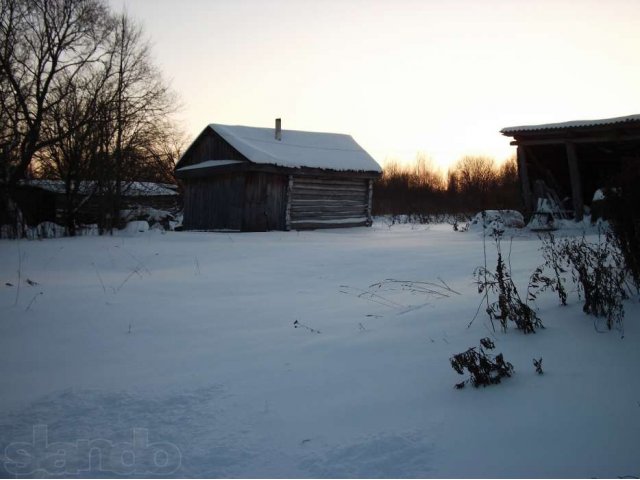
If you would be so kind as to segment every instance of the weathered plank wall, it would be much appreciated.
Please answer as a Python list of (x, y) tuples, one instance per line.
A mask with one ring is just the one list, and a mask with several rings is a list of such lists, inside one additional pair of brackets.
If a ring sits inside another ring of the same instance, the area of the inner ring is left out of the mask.
[(211, 160), (232, 160), (247, 161), (247, 159), (234, 148), (230, 145), (217, 133), (208, 128), (203, 135), (191, 146), (185, 159), (186, 161), (181, 165), (182, 167), (199, 163)]
[[(57, 221), (56, 208), (60, 206), (59, 201), (56, 194), (38, 188), (27, 186), (18, 186), (11, 192), (11, 196), (15, 199), (23, 215), (23, 220), (29, 225), (35, 226), (44, 221)], [(13, 220), (9, 214), (5, 209), (0, 208), (0, 225), (5, 224), (10, 224)], [(7, 198), (10, 194), (5, 186), (0, 186), (0, 196)]]
[(163, 196), (159, 195), (146, 195), (144, 196), (125, 196), (123, 199), (124, 208), (134, 208), (138, 206), (156, 208), (154, 209), (169, 211), (175, 211), (178, 209), (179, 201), (179, 195), (167, 195)]
[(184, 199), (184, 227), (189, 230), (208, 230), (219, 229), (242, 230), (245, 180), (243, 175), (235, 174), (225, 174), (199, 179), (193, 179), (186, 183)]
[(245, 177), (245, 191), (243, 221), (242, 226), (242, 231), (258, 231), (285, 230), (286, 191), (288, 182), (288, 176), (257, 172), (248, 172)]
[(294, 176), (290, 196), (290, 228), (297, 229), (338, 227), (365, 225), (370, 221), (369, 212), (369, 180), (347, 178)]

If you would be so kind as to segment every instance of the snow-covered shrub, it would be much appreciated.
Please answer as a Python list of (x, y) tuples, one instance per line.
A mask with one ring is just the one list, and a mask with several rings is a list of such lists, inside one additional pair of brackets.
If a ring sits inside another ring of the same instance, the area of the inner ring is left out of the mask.
[(467, 221), (468, 217), (463, 214), (457, 214), (453, 215), (447, 214), (434, 214), (413, 213), (409, 214), (396, 214), (379, 216), (375, 218), (375, 222), (381, 222), (390, 228), (395, 225), (403, 225), (407, 224), (416, 225), (422, 225), (436, 223), (450, 223), (454, 222)]
[[(541, 250), (545, 262), (536, 268), (530, 278), (530, 286), (528, 294), (528, 300), (535, 300), (537, 295), (547, 289), (550, 289), (556, 293), (562, 305), (566, 307), (567, 301), (567, 292), (564, 285), (565, 280), (562, 274), (566, 273), (566, 269), (563, 266), (563, 258), (560, 252), (554, 236), (550, 231), (546, 236), (539, 236), (542, 243)], [(546, 270), (551, 270), (551, 277), (545, 274)]]
[(125, 232), (129, 234), (143, 233), (149, 231), (149, 226), (148, 222), (144, 221), (132, 221), (128, 222), (124, 229)]
[[(495, 319), (499, 321), (503, 331), (507, 331), (508, 321), (513, 321), (518, 329), (526, 333), (535, 333), (536, 328), (544, 328), (541, 320), (533, 309), (525, 302), (521, 298), (511, 274), (510, 266), (506, 264), (503, 258), (501, 246), (501, 231), (494, 231), (494, 236), (497, 253), (497, 262), (495, 271), (489, 270), (486, 265), (477, 268), (473, 271), (479, 294), (484, 294), (482, 301), (487, 301), (486, 311), (492, 321)], [(490, 293), (498, 297), (492, 303), (489, 298)], [(529, 291), (533, 288), (530, 280)], [(528, 300), (531, 295), (527, 295)]]
[(29, 227), (26, 232), (26, 238), (32, 240), (36, 239), (59, 238), (64, 236), (66, 232), (64, 227), (52, 222), (43, 222), (34, 227)]
[(539, 373), (537, 374), (542, 375), (544, 372), (542, 368), (542, 357), (538, 358), (540, 359), (533, 359), (533, 363), (536, 373)]
[(455, 385), (456, 388), (463, 388), (465, 384), (470, 382), (474, 387), (486, 386), (500, 383), (502, 378), (506, 377), (510, 377), (514, 370), (512, 364), (504, 360), (502, 353), (495, 356), (486, 353), (484, 349), (492, 350), (496, 347), (489, 337), (485, 337), (480, 340), (480, 346), (478, 351), (475, 346), (470, 348), (464, 352), (456, 354), (450, 358), (450, 362), (453, 369), (460, 375), (464, 375), (466, 369), (469, 373), (469, 378)]
[(448, 223), (453, 227), (453, 231), (460, 232), (465, 232), (469, 230), (470, 224), (470, 217), (466, 215), (462, 214), (453, 215)]
[(584, 237), (565, 239), (556, 243), (555, 250), (571, 273), (572, 279), (584, 301), (583, 311), (596, 317), (605, 318), (609, 330), (615, 325), (621, 328), (624, 316), (623, 301), (628, 297), (625, 285), (627, 275), (622, 254), (614, 244), (609, 234), (604, 237), (604, 241), (593, 243), (587, 241)]
[(149, 227), (152, 229), (173, 230), (177, 224), (176, 219), (174, 214), (168, 211), (156, 209), (151, 207), (137, 206), (127, 210), (121, 210), (120, 214), (122, 220), (126, 222), (137, 221), (142, 221), (147, 222)]
[(496, 230), (503, 231), (507, 228), (523, 228), (525, 224), (523, 215), (519, 212), (515, 210), (486, 210), (476, 214), (469, 224), (470, 229), (482, 228), (491, 231)]

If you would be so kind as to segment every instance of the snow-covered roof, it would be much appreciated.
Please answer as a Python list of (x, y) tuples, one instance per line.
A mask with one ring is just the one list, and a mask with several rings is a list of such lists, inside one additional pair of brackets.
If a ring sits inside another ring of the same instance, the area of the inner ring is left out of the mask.
[(534, 131), (571, 128), (589, 127), (606, 125), (619, 124), (631, 122), (640, 122), (640, 114), (636, 114), (627, 116), (592, 120), (577, 120), (565, 122), (534, 125), (507, 127), (502, 129), (500, 133), (507, 135), (512, 133)]
[[(177, 194), (175, 185), (150, 182), (122, 182), (123, 194), (127, 196), (172, 196)], [(65, 193), (65, 183), (61, 180), (32, 179), (21, 182), (24, 185), (36, 187), (55, 193)], [(95, 187), (95, 181), (81, 181), (78, 191), (81, 195), (91, 194)]]
[(268, 164), (296, 168), (303, 167), (336, 170), (341, 171), (365, 171), (382, 172), (381, 167), (351, 136), (343, 134), (282, 130), (281, 140), (275, 139), (274, 129), (254, 127), (212, 124), (208, 126), (243, 155), (252, 162), (262, 164)]
[(177, 171), (186, 171), (206, 168), (223, 166), (243, 163), (243, 161), (235, 160), (206, 160), (208, 161), (201, 162), (196, 164), (183, 167), (177, 169)]

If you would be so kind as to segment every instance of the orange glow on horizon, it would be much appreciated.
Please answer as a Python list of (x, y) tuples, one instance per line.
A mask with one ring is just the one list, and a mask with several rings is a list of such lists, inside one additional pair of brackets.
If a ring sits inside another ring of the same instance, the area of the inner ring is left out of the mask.
[(466, 154), (489, 155), (501, 161), (514, 154), (508, 138), (498, 132), (505, 126), (621, 116), (640, 112), (640, 62), (636, 53), (640, 40), (640, 2), (624, 0), (600, 1), (543, 0), (534, 2), (498, 0), (461, 0), (449, 2), (422, 0), (329, 0), (320, 2), (308, 0), (216, 0), (153, 0), (110, 0), (115, 10), (125, 9), (143, 24), (158, 64), (181, 98), (184, 108), (180, 117), (184, 128), (192, 139), (210, 122), (271, 127), (276, 116), (283, 118), (283, 129), (348, 133), (382, 164), (387, 157), (410, 163), (423, 151), (444, 169)]

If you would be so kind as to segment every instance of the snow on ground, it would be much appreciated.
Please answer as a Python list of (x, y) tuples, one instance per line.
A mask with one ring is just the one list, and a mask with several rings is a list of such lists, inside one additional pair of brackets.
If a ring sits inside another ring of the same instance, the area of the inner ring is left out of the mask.
[[(637, 299), (627, 302), (624, 338), (616, 331), (599, 334), (572, 291), (568, 307), (561, 307), (552, 293), (543, 295), (537, 303), (546, 329), (527, 337), (515, 331), (493, 333), (484, 315), (467, 328), (480, 300), (472, 281), (473, 268), (484, 263), (481, 232), (454, 233), (450, 225), (379, 225), (369, 228), (299, 232), (241, 233), (138, 232), (134, 230), (117, 236), (68, 238), (39, 241), (0, 241), (0, 320), (0, 476), (36, 476), (307, 477), (611, 477), (640, 474), (640, 385), (639, 310)], [(450, 367), (448, 358), (491, 334), (497, 347), (515, 367), (515, 375), (494, 388), (454, 390), (453, 385), (462, 379)], [(513, 239), (511, 261), (517, 279), (524, 280), (541, 261), (535, 235), (521, 230)], [(386, 279), (444, 282), (456, 292), (438, 298), (404, 290), (392, 282), (369, 288)], [(536, 375), (531, 359), (543, 356), (544, 376)]]

